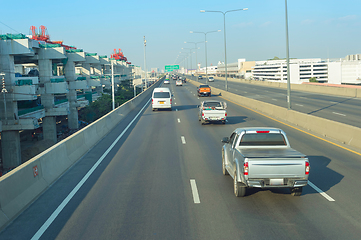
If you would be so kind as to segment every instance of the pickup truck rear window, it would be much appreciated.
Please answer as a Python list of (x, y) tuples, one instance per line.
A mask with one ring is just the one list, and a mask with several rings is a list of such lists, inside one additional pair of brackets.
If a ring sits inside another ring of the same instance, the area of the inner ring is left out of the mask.
[(287, 145), (283, 135), (278, 133), (251, 133), (249, 134), (245, 134), (243, 135), (239, 145), (242, 146), (285, 146)]
[(209, 86), (207, 85), (200, 85), (199, 88), (209, 88)]
[(153, 98), (170, 98), (170, 93), (168, 92), (154, 92)]
[(221, 106), (220, 102), (206, 102), (202, 105), (205, 107), (221, 107)]

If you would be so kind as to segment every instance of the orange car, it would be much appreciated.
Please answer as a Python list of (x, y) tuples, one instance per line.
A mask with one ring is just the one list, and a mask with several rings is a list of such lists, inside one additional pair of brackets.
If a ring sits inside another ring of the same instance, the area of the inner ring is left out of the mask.
[(199, 98), (201, 96), (211, 96), (211, 88), (207, 85), (200, 85), (197, 90)]

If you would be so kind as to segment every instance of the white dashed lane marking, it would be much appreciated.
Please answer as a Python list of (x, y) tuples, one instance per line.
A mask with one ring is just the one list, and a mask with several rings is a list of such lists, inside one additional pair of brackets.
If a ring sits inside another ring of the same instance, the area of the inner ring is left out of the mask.
[(193, 199), (195, 204), (199, 204), (200, 202), (200, 200), (197, 188), (196, 181), (194, 179), (190, 179), (191, 188), (193, 196)]
[(338, 112), (333, 112), (333, 114), (344, 116), (347, 116), (345, 114), (337, 113)]
[(181, 138), (182, 144), (186, 144), (186, 141), (184, 136), (181, 136)]
[(319, 188), (311, 182), (309, 181), (308, 180), (308, 185), (310, 186), (319, 193), (325, 198), (329, 201), (335, 201), (335, 200)]
[(180, 123), (180, 119), (179, 118), (177, 119), (178, 123)]

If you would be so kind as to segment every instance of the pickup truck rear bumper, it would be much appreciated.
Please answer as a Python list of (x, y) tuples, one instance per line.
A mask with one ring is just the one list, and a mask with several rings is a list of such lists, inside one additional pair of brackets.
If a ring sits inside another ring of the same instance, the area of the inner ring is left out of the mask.
[(307, 179), (297, 179), (285, 178), (283, 179), (250, 179), (246, 181), (248, 187), (265, 188), (285, 188), (302, 187), (307, 185), (308, 181)]
[(226, 121), (226, 117), (202, 117), (203, 120), (208, 122), (215, 121)]

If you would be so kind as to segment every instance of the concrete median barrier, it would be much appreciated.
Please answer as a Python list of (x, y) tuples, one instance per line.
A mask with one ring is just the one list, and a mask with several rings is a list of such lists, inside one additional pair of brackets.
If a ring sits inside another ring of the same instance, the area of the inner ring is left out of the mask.
[[(344, 144), (360, 149), (361, 143), (361, 128), (356, 127), (330, 120), (288, 109), (253, 99), (248, 98), (228, 92), (212, 87), (212, 95), (220, 95), (226, 99), (252, 109), (260, 111), (264, 114), (301, 127), (317, 134), (328, 137)], [(189, 79), (189, 82), (196, 86), (200, 86), (200, 83)]]
[(0, 178), (0, 230), (2, 229), (21, 212), (67, 170), (113, 129), (127, 114), (138, 106), (142, 101), (151, 96), (153, 89), (161, 84), (161, 79), (136, 97), (128, 101), (96, 121), (41, 153)]

